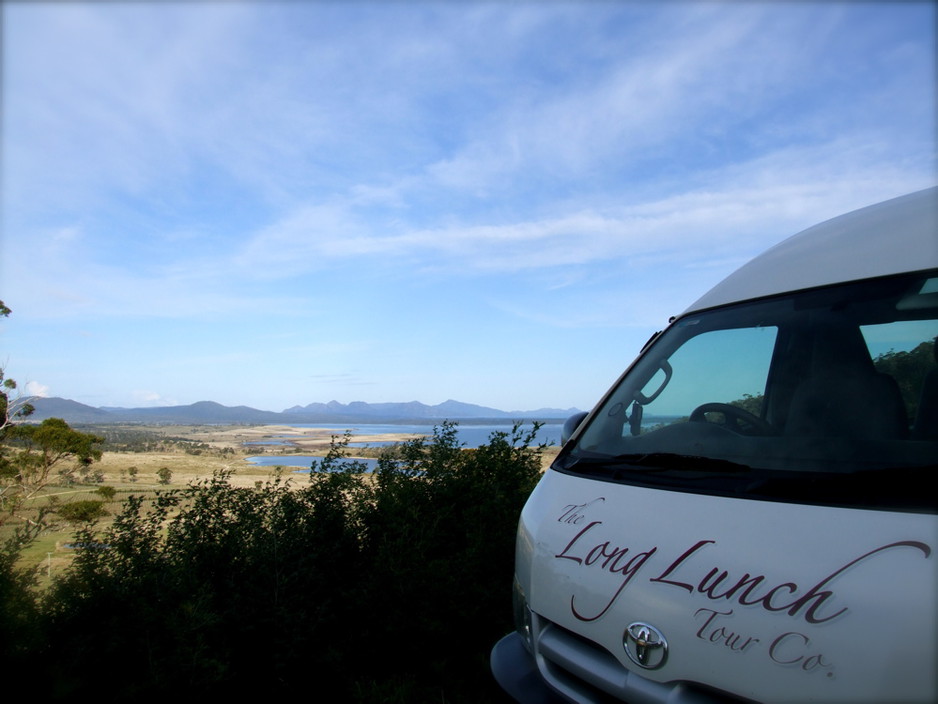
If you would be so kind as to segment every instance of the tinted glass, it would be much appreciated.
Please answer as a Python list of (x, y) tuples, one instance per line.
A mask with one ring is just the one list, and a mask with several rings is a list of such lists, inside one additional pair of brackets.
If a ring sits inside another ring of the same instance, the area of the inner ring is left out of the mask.
[(665, 331), (612, 390), (576, 443), (559, 456), (556, 468), (615, 480), (667, 486), (680, 490), (824, 504), (934, 511), (936, 502), (925, 481), (938, 467), (938, 366), (934, 342), (938, 334), (938, 274), (930, 272), (813, 290), (686, 316)]

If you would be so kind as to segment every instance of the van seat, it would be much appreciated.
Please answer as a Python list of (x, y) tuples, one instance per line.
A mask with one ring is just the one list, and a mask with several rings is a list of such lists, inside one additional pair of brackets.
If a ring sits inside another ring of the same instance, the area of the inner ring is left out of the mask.
[(902, 439), (908, 437), (908, 419), (897, 383), (891, 376), (876, 371), (868, 374), (842, 373), (829, 369), (828, 373), (813, 375), (797, 388), (794, 394), (785, 431), (785, 435), (800, 435), (855, 438), (860, 439)]
[(857, 328), (850, 326), (826, 326), (816, 331), (812, 347), (810, 375), (794, 390), (784, 434), (865, 439), (903, 439), (909, 436), (908, 415), (897, 383), (892, 376), (876, 371)]

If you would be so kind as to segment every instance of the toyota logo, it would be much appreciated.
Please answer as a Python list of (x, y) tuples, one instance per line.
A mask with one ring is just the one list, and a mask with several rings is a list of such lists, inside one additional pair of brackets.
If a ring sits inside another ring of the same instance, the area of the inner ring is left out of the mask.
[(659, 630), (648, 624), (640, 622), (634, 622), (626, 628), (623, 638), (623, 644), (627, 654), (631, 661), (640, 667), (646, 669), (657, 669), (666, 662), (668, 649), (667, 641)]

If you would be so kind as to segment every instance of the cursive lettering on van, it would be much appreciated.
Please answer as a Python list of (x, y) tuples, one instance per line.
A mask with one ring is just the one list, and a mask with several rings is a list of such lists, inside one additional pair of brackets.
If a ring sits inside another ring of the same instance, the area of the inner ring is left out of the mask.
[(636, 553), (626, 562), (620, 565), (620, 561), (629, 553), (629, 548), (618, 548), (610, 547), (605, 543), (597, 557), (606, 557), (601, 566), (611, 573), (620, 573), (623, 578), (618, 588), (603, 608), (593, 616), (586, 616), (577, 609), (575, 602), (575, 595), (571, 595), (570, 605), (571, 611), (578, 620), (589, 622), (594, 621), (602, 617), (614, 603), (624, 589), (652, 555), (657, 551), (656, 547), (645, 551)]
[(587, 533), (597, 526), (601, 525), (602, 521), (593, 521), (580, 530), (576, 535), (556, 557), (573, 561), (582, 566), (591, 567), (596, 565), (598, 569), (621, 576), (622, 580), (614, 593), (602, 609), (593, 616), (584, 615), (576, 606), (575, 595), (571, 595), (570, 607), (574, 616), (581, 621), (593, 621), (602, 617), (649, 558), (657, 551), (656, 547), (640, 552), (633, 552), (629, 547), (614, 545), (608, 540), (592, 545), (589, 549), (577, 550), (576, 545)]
[(833, 664), (820, 652), (811, 652), (811, 639), (802, 633), (794, 632), (786, 632), (775, 638), (769, 647), (769, 657), (778, 664), (798, 667), (806, 672), (821, 670), (826, 672), (827, 677), (833, 677)]
[(701, 540), (681, 555), (658, 576), (649, 581), (675, 586), (692, 593), (697, 592), (712, 600), (734, 601), (743, 606), (759, 606), (770, 612), (785, 611), (793, 617), (803, 612), (805, 622), (816, 624), (827, 622), (846, 612), (847, 606), (832, 613), (824, 613), (820, 610), (827, 602), (835, 597), (834, 590), (825, 587), (847, 569), (876, 554), (893, 548), (910, 547), (920, 550), (927, 559), (931, 551), (928, 545), (917, 541), (900, 541), (875, 548), (852, 560), (828, 575), (799, 596), (793, 598), (799, 591), (799, 584), (792, 582), (784, 582), (760, 592), (766, 582), (766, 576), (746, 573), (734, 582), (727, 571), (714, 567), (695, 584), (691, 581), (678, 581), (676, 573), (692, 555), (706, 545), (715, 542), (711, 540)]
[(692, 554), (706, 545), (715, 543), (715, 540), (700, 540), (693, 546), (687, 550), (670, 565), (657, 577), (651, 579), (650, 582), (659, 582), (676, 586), (685, 589), (692, 594), (694, 589), (691, 584), (683, 582), (679, 582), (667, 579), (665, 579), (692, 555)]
[(602, 521), (593, 521), (579, 531), (563, 550), (562, 552), (555, 555), (556, 558), (571, 560), (582, 565), (583, 559), (575, 555), (569, 555), (567, 554), (580, 539), (584, 535), (598, 525), (602, 525)]
[[(709, 600), (732, 603), (747, 607), (756, 606), (770, 612), (785, 612), (791, 617), (801, 617), (808, 624), (821, 624), (837, 618), (848, 611), (847, 605), (836, 608), (836, 594), (831, 585), (845, 572), (857, 564), (890, 550), (905, 548), (917, 550), (926, 558), (930, 557), (931, 549), (927, 544), (912, 540), (899, 541), (880, 546), (868, 551), (837, 568), (805, 590), (795, 581), (770, 582), (765, 575), (746, 572), (738, 577), (716, 565), (705, 572), (700, 559), (703, 549), (717, 542), (711, 539), (700, 539), (648, 581), (679, 588), (691, 594), (700, 594)], [(654, 546), (641, 550), (614, 542), (599, 531), (602, 521), (593, 519), (579, 530), (555, 558), (573, 561), (581, 567), (592, 568), (621, 578), (615, 590), (596, 613), (586, 613), (577, 606), (576, 593), (570, 596), (571, 613), (580, 621), (596, 621), (607, 612), (638, 573), (659, 550)], [(600, 497), (584, 504), (571, 504), (564, 507), (557, 521), (579, 527), (586, 517), (585, 509), (604, 498)]]
[(717, 625), (714, 620), (719, 616), (733, 616), (733, 609), (724, 612), (702, 607), (695, 612), (695, 617), (704, 614), (705, 618), (704, 623), (696, 633), (696, 637), (702, 640), (722, 645), (735, 652), (744, 652), (748, 648), (760, 642), (759, 638), (743, 635), (727, 629), (725, 625)]
[(928, 545), (918, 541), (898, 541), (871, 550), (858, 557), (836, 570), (810, 589), (805, 595), (794, 601), (788, 611), (789, 615), (794, 616), (808, 603), (814, 602), (806, 611), (804, 617), (807, 622), (816, 624), (825, 622), (835, 618), (846, 611), (846, 607), (830, 615), (820, 618), (815, 615), (818, 609), (829, 598), (833, 596), (833, 592), (829, 590), (821, 590), (822, 587), (852, 566), (876, 554), (893, 548), (906, 547), (916, 548), (922, 552), (926, 559), (931, 555), (931, 549)]
[(579, 525), (584, 520), (585, 516), (584, 510), (593, 504), (600, 501), (605, 501), (605, 497), (599, 497), (591, 501), (582, 504), (565, 506), (563, 512), (557, 520), (557, 522)]

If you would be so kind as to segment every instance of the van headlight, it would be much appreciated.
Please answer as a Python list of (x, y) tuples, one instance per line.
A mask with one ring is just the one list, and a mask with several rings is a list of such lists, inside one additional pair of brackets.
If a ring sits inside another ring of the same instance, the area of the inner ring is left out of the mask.
[(517, 631), (521, 636), (526, 648), (533, 653), (532, 615), (522, 588), (516, 575), (513, 581), (513, 608), (515, 627)]

